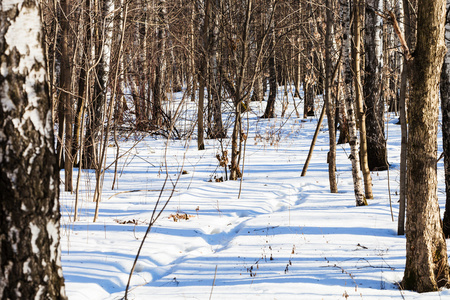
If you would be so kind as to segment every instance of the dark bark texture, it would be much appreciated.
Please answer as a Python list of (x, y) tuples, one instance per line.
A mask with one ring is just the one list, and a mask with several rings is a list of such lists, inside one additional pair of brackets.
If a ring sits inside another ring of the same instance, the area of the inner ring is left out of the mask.
[(448, 62), (444, 62), (442, 71), (441, 80), (441, 86), (440, 90), (441, 94), (442, 127), (442, 128), (444, 159), (446, 201), (444, 216), (443, 221), (443, 231), (446, 238), (450, 238), (450, 160), (450, 101), (450, 81), (449, 72), (450, 66)]
[(406, 235), (407, 240), (406, 249), (406, 263), (404, 277), (402, 283), (402, 288), (421, 292), (435, 291), (448, 284), (449, 272), (446, 242), (442, 231), (437, 194), (437, 138), (439, 103), (438, 96), (439, 78), (443, 60), (446, 49), (444, 41), (445, 9), (445, 0), (420, 0), (418, 4), (417, 42), (411, 69), (411, 91), (408, 112), (408, 120), (409, 128), (407, 161), (408, 183)]
[[(364, 98), (366, 109), (366, 130), (368, 165), (371, 171), (380, 170), (384, 170), (388, 169), (386, 146), (384, 134), (384, 103), (381, 92), (382, 78), (382, 28), (381, 17), (377, 15), (375, 11), (372, 7), (377, 7), (380, 2), (379, 0), (369, 0), (365, 16), (366, 25), (365, 30), (365, 73)], [(382, 11), (382, 4), (379, 10)]]
[[(442, 126), (443, 149), (444, 155), (445, 187), (446, 185), (446, 202), (443, 223), (443, 231), (446, 238), (450, 238), (450, 160), (450, 96), (450, 53), (449, 51), (450, 41), (446, 38), (447, 52), (444, 61), (441, 74), (440, 90), (441, 98)], [(450, 35), (450, 24), (448, 24), (448, 13), (447, 15), (446, 35)]]
[(334, 21), (333, 10), (335, 5), (334, 0), (327, 0), (326, 5), (327, 9), (326, 14), (327, 21), (326, 25), (325, 48), (326, 63), (325, 70), (326, 70), (325, 77), (325, 97), (324, 97), (326, 109), (328, 125), (329, 139), (328, 168), (330, 188), (330, 193), (337, 193), (338, 191), (336, 176), (336, 135), (335, 120), (336, 110), (334, 101), (331, 96), (332, 80), (332, 70), (334, 67), (332, 63), (332, 37)]
[[(54, 149), (54, 139), (51, 118), (51, 104), (47, 89), (45, 67), (41, 40), (42, 36), (38, 1), (17, 1), (7, 6), (2, 6), (0, 13), (0, 63), (2, 67), (0, 75), (0, 207), (0, 299), (66, 299), (60, 258), (59, 237), (59, 223), (60, 215), (58, 197), (59, 181), (57, 159)], [(18, 41), (26, 38), (26, 44)]]

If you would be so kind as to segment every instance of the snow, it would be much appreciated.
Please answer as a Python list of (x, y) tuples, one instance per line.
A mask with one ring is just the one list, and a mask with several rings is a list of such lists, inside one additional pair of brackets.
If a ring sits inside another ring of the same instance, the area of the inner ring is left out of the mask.
[[(158, 210), (162, 207), (174, 188), (174, 193), (166, 209), (151, 230), (144, 244), (131, 281), (128, 299), (307, 299), (444, 299), (450, 296), (449, 290), (423, 294), (399, 290), (397, 284), (402, 280), (405, 263), (405, 237), (396, 235), (397, 225), (399, 181), (400, 126), (396, 125), (397, 119), (393, 114), (388, 114), (388, 149), (391, 166), (389, 173), (391, 190), (387, 189), (388, 171), (372, 172), (374, 199), (365, 207), (356, 207), (351, 174), (350, 150), (348, 145), (338, 145), (337, 158), (338, 194), (330, 194), (326, 159), (328, 148), (327, 120), (324, 120), (306, 176), (300, 177), (318, 118), (303, 120), (295, 117), (292, 98), (289, 98), (288, 118), (260, 119), (266, 103), (251, 103), (252, 113), (243, 114), (244, 132), (249, 130), (245, 150), (245, 163), (243, 181), (214, 182), (225, 174), (216, 157), (221, 151), (220, 141), (205, 140), (206, 151), (197, 151), (195, 138), (189, 141), (171, 140), (166, 151), (166, 139), (147, 136), (132, 149), (139, 137), (121, 141), (119, 167), (118, 189), (112, 190), (113, 168), (107, 171), (98, 222), (92, 223), (96, 203), (92, 202), (95, 179), (94, 171), (83, 171), (80, 189), (79, 220), (73, 221), (75, 195), (61, 191), (61, 231), (62, 262), (67, 294), (70, 300), (122, 299), (136, 254), (144, 236), (166, 175), (169, 180), (161, 197)], [(438, 192), (442, 214), (445, 200), (442, 159), (438, 164), (439, 187)], [(188, 130), (193, 117), (188, 114), (178, 124), (178, 130)], [(106, 166), (113, 162), (116, 149), (109, 150)], [(279, 117), (283, 88), (281, 86), (276, 110)], [(195, 112), (195, 103), (185, 103), (189, 112)], [(392, 202), (395, 221), (391, 220), (390, 197)], [(224, 139), (223, 147), (229, 150), (230, 142)], [(229, 122), (228, 111), (224, 111), (224, 121)], [(176, 102), (182, 97), (176, 94)]]

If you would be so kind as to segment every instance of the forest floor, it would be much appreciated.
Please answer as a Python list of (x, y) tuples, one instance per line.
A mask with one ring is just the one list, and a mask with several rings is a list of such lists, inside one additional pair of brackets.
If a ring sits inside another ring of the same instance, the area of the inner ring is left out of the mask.
[[(107, 170), (97, 223), (92, 222), (96, 204), (92, 202), (95, 180), (94, 171), (83, 171), (81, 176), (79, 220), (73, 221), (75, 195), (61, 191), (61, 235), (62, 261), (67, 293), (70, 300), (122, 299), (132, 266), (158, 200), (157, 212), (170, 199), (169, 203), (147, 236), (132, 276), (128, 299), (439, 299), (450, 298), (450, 290), (422, 294), (398, 289), (405, 267), (405, 236), (397, 236), (397, 223), (399, 191), (400, 131), (395, 114), (387, 114), (386, 132), (390, 171), (372, 172), (374, 199), (365, 207), (356, 207), (351, 173), (350, 150), (348, 144), (338, 145), (337, 158), (338, 194), (330, 194), (326, 159), (328, 150), (328, 132), (326, 119), (323, 123), (306, 176), (300, 176), (319, 117), (297, 118), (292, 97), (284, 99), (281, 88), (277, 105), (277, 119), (260, 119), (266, 103), (252, 103), (251, 112), (243, 114), (244, 130), (248, 135), (242, 155), (245, 162), (242, 181), (220, 181), (227, 176), (215, 155), (222, 155), (222, 147), (231, 153), (229, 140), (205, 140), (206, 150), (198, 152), (196, 136), (188, 140), (168, 140), (163, 137), (134, 134), (121, 137), (119, 152), (122, 156), (118, 162), (118, 183), (113, 191), (114, 164)], [(196, 109), (194, 103), (185, 103), (186, 112), (177, 123), (179, 132), (188, 132), (192, 121), (187, 116)], [(439, 187), (438, 191), (442, 214), (445, 202), (443, 161), (438, 162)], [(107, 165), (113, 164), (117, 148), (110, 144)], [(231, 135), (231, 115), (225, 108), (224, 119)], [(285, 117), (281, 117), (281, 103), (289, 99)], [(301, 117), (303, 103), (295, 99)], [(175, 95), (175, 105), (182, 96)], [(393, 222), (389, 202), (392, 202)], [(438, 155), (442, 152), (441, 141)]]

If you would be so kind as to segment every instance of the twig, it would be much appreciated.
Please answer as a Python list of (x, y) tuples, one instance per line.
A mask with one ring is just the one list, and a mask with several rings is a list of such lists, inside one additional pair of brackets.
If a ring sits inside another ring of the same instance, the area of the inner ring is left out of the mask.
[(215, 283), (216, 279), (217, 271), (218, 266), (216, 265), (214, 277), (213, 283), (211, 289), (209, 300), (211, 300), (213, 292), (213, 290)]

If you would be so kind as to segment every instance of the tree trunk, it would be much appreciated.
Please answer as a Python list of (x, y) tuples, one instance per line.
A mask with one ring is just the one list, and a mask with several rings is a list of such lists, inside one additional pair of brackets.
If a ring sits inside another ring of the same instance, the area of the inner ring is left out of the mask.
[(383, 48), (382, 27), (382, 17), (375, 12), (383, 11), (383, 0), (367, 0), (365, 35), (365, 72), (364, 97), (366, 109), (367, 147), (368, 164), (370, 171), (379, 170), (387, 170), (388, 166), (387, 159), (386, 143), (384, 135), (384, 103), (382, 95)]
[[(398, 228), (398, 235), (405, 235), (405, 223), (406, 203), (407, 181), (407, 140), (408, 128), (406, 114), (406, 110), (407, 104), (406, 99), (408, 75), (408, 61), (403, 57), (403, 64), (401, 76), (400, 96), (399, 105), (400, 114), (401, 136), (400, 168), (400, 190), (399, 205)], [(400, 0), (398, 6), (399, 10), (400, 28), (400, 32), (407, 41), (410, 31), (408, 26), (403, 26), (403, 23), (409, 24), (410, 17), (409, 14), (409, 1)]]
[(212, 115), (213, 119), (213, 123), (210, 130), (210, 137), (215, 139), (220, 138), (226, 138), (226, 131), (223, 125), (222, 119), (221, 98), (221, 81), (219, 76), (218, 67), (219, 60), (218, 53), (219, 18), (220, 0), (214, 0), (214, 5), (210, 5), (210, 11), (209, 13), (213, 16), (211, 32), (211, 43), (210, 72), (210, 78), (211, 104)]
[(277, 93), (277, 82), (276, 78), (275, 61), (274, 54), (271, 54), (269, 61), (269, 94), (265, 111), (263, 115), (260, 117), (265, 118), (274, 118), (275, 116), (275, 104)]
[(338, 191), (336, 177), (336, 138), (335, 119), (336, 111), (334, 102), (331, 96), (332, 74), (332, 62), (331, 58), (332, 44), (332, 40), (334, 17), (333, 18), (335, 4), (333, 0), (326, 0), (326, 25), (325, 48), (325, 101), (328, 125), (329, 139), (328, 166), (330, 189), (330, 193), (337, 193)]
[(351, 48), (350, 11), (351, 13), (350, 5), (350, 1), (347, 1), (341, 6), (342, 10), (342, 15), (344, 19), (344, 31), (342, 45), (342, 54), (344, 61), (344, 95), (347, 112), (347, 118), (349, 138), (349, 143), (351, 150), (350, 158), (352, 166), (352, 174), (354, 190), (356, 202), (356, 206), (360, 206), (367, 205), (367, 201), (364, 196), (363, 181), (362, 183), (359, 150), (359, 143), (356, 122), (356, 113), (354, 109), (354, 103), (352, 87), (352, 76), (350, 52)]
[(190, 46), (189, 51), (190, 49), (189, 58), (190, 76), (191, 80), (190, 84), (191, 90), (191, 101), (194, 102), (195, 100), (197, 85), (197, 74), (195, 64), (195, 49), (196, 45), (195, 34), (195, 18), (196, 20), (195, 14), (196, 8), (195, 10), (196, 3), (192, 1), (189, 1), (190, 5), (189, 6), (191, 15), (190, 16), (189, 28), (190, 30), (190, 38), (189, 42)]
[(437, 141), (439, 102), (439, 77), (446, 49), (444, 40), (445, 24), (445, 0), (418, 0), (417, 41), (411, 68), (411, 90), (408, 114), (409, 127), (408, 146), (408, 182), (406, 236), (406, 263), (404, 277), (402, 283), (402, 288), (419, 292), (435, 291), (448, 284), (449, 272), (446, 241), (442, 230), (437, 193)]
[[(83, 127), (81, 123), (85, 121), (84, 115), (85, 117), (86, 94), (85, 96), (87, 82), (86, 81), (86, 72), (89, 68), (89, 64), (90, 28), (90, 21), (88, 13), (81, 13), (80, 20), (81, 26), (79, 26), (80, 30), (79, 38), (81, 43), (80, 50), (79, 57), (80, 71), (78, 79), (77, 108), (75, 116), (74, 124), (73, 149), (72, 154), (74, 158), (74, 163), (79, 165), (78, 158), (79, 160), (78, 154), (81, 138), (82, 133), (81, 128)], [(89, 10), (85, 10), (86, 12)]]
[[(65, 180), (65, 191), (73, 191), (73, 172), (72, 149), (72, 127), (73, 123), (72, 102), (69, 93), (71, 87), (71, 83), (69, 55), (69, 22), (67, 18), (69, 11), (67, 0), (61, 0), (61, 17), (60, 21), (61, 27), (61, 58), (60, 85), (62, 90), (60, 93), (60, 105), (63, 105), (64, 117), (64, 158)], [(59, 126), (63, 126), (63, 121), (59, 119)]]
[(207, 68), (207, 64), (209, 60), (210, 55), (209, 46), (209, 28), (210, 18), (211, 0), (205, 0), (204, 20), (203, 25), (202, 34), (203, 50), (200, 57), (199, 62), (199, 91), (197, 124), (198, 134), (198, 138), (197, 142), (198, 150), (205, 150), (204, 141), (204, 91), (206, 87)]
[(260, 12), (258, 18), (255, 31), (256, 39), (256, 47), (251, 49), (253, 56), (255, 60), (255, 75), (253, 87), (253, 91), (251, 101), (256, 101), (260, 102), (264, 100), (263, 81), (264, 73), (262, 69), (262, 63), (259, 58), (259, 50), (261, 50), (264, 45), (263, 40), (264, 32), (265, 28), (264, 27), (264, 23), (263, 12)]
[(406, 112), (406, 95), (408, 71), (408, 65), (404, 64), (401, 76), (401, 87), (399, 107), (400, 111), (401, 138), (400, 166), (400, 194), (399, 205), (398, 228), (398, 235), (405, 235), (405, 230), (404, 226), (405, 224), (406, 200), (407, 186), (407, 146), (408, 134)]
[(235, 93), (234, 103), (235, 109), (235, 119), (232, 137), (231, 163), (230, 170), (230, 180), (236, 180), (242, 176), (242, 174), (239, 167), (241, 154), (240, 152), (241, 148), (242, 138), (240, 138), (242, 125), (241, 112), (242, 104), (244, 96), (244, 81), (248, 60), (248, 45), (250, 20), (252, 8), (252, 0), (248, 0), (247, 5), (244, 25), (242, 35), (242, 49), (241, 58)]
[(360, 147), (361, 165), (364, 181), (365, 195), (366, 199), (373, 199), (372, 188), (372, 183), (370, 171), (368, 166), (366, 134), (366, 123), (365, 121), (366, 117), (364, 109), (362, 89), (361, 74), (361, 23), (362, 14), (361, 11), (362, 7), (361, 4), (361, 0), (355, 0), (354, 5), (354, 22), (353, 26), (354, 32), (353, 36), (354, 38), (354, 54), (354, 63), (353, 67), (354, 73), (355, 97), (356, 107), (356, 114), (359, 121), (360, 129)]
[(58, 197), (59, 193), (59, 171), (57, 157), (54, 150), (54, 139), (51, 115), (51, 101), (48, 94), (44, 56), (42, 45), (43, 36), (39, 9), (36, 1), (18, 1), (4, 0), (0, 6), (0, 22), (2, 26), (0, 37), (1, 52), (0, 61), (2, 68), (0, 79), (0, 197), (0, 299), (66, 299), (60, 258), (59, 227), (60, 214)]
[[(275, 28), (274, 19), (272, 16), (270, 26), (270, 37), (269, 35), (270, 41), (270, 55), (268, 60), (269, 76), (269, 94), (264, 114), (260, 117), (265, 118), (275, 118), (275, 104), (277, 93), (277, 79), (275, 65), (275, 33), (274, 26)], [(268, 12), (269, 15), (275, 15), (274, 12), (275, 7), (274, 6), (273, 1), (270, 1)]]
[[(448, 18), (450, 16), (446, 15), (446, 36), (447, 52), (444, 61), (441, 74), (440, 90), (441, 100), (442, 124), (442, 134), (443, 142), (444, 162), (445, 180), (446, 192), (446, 202), (443, 223), (443, 231), (446, 238), (450, 238), (450, 40), (449, 42), (450, 34), (450, 26)], [(447, 0), (447, 7), (450, 7), (450, 0)]]
[(152, 120), (152, 124), (156, 129), (160, 129), (163, 123), (162, 105), (163, 101), (167, 100), (166, 91), (166, 73), (167, 69), (166, 62), (166, 36), (168, 31), (166, 21), (167, 8), (166, 7), (166, 0), (159, 0), (157, 9), (158, 13), (157, 44), (157, 61), (155, 73), (155, 81), (153, 91), (153, 103)]

